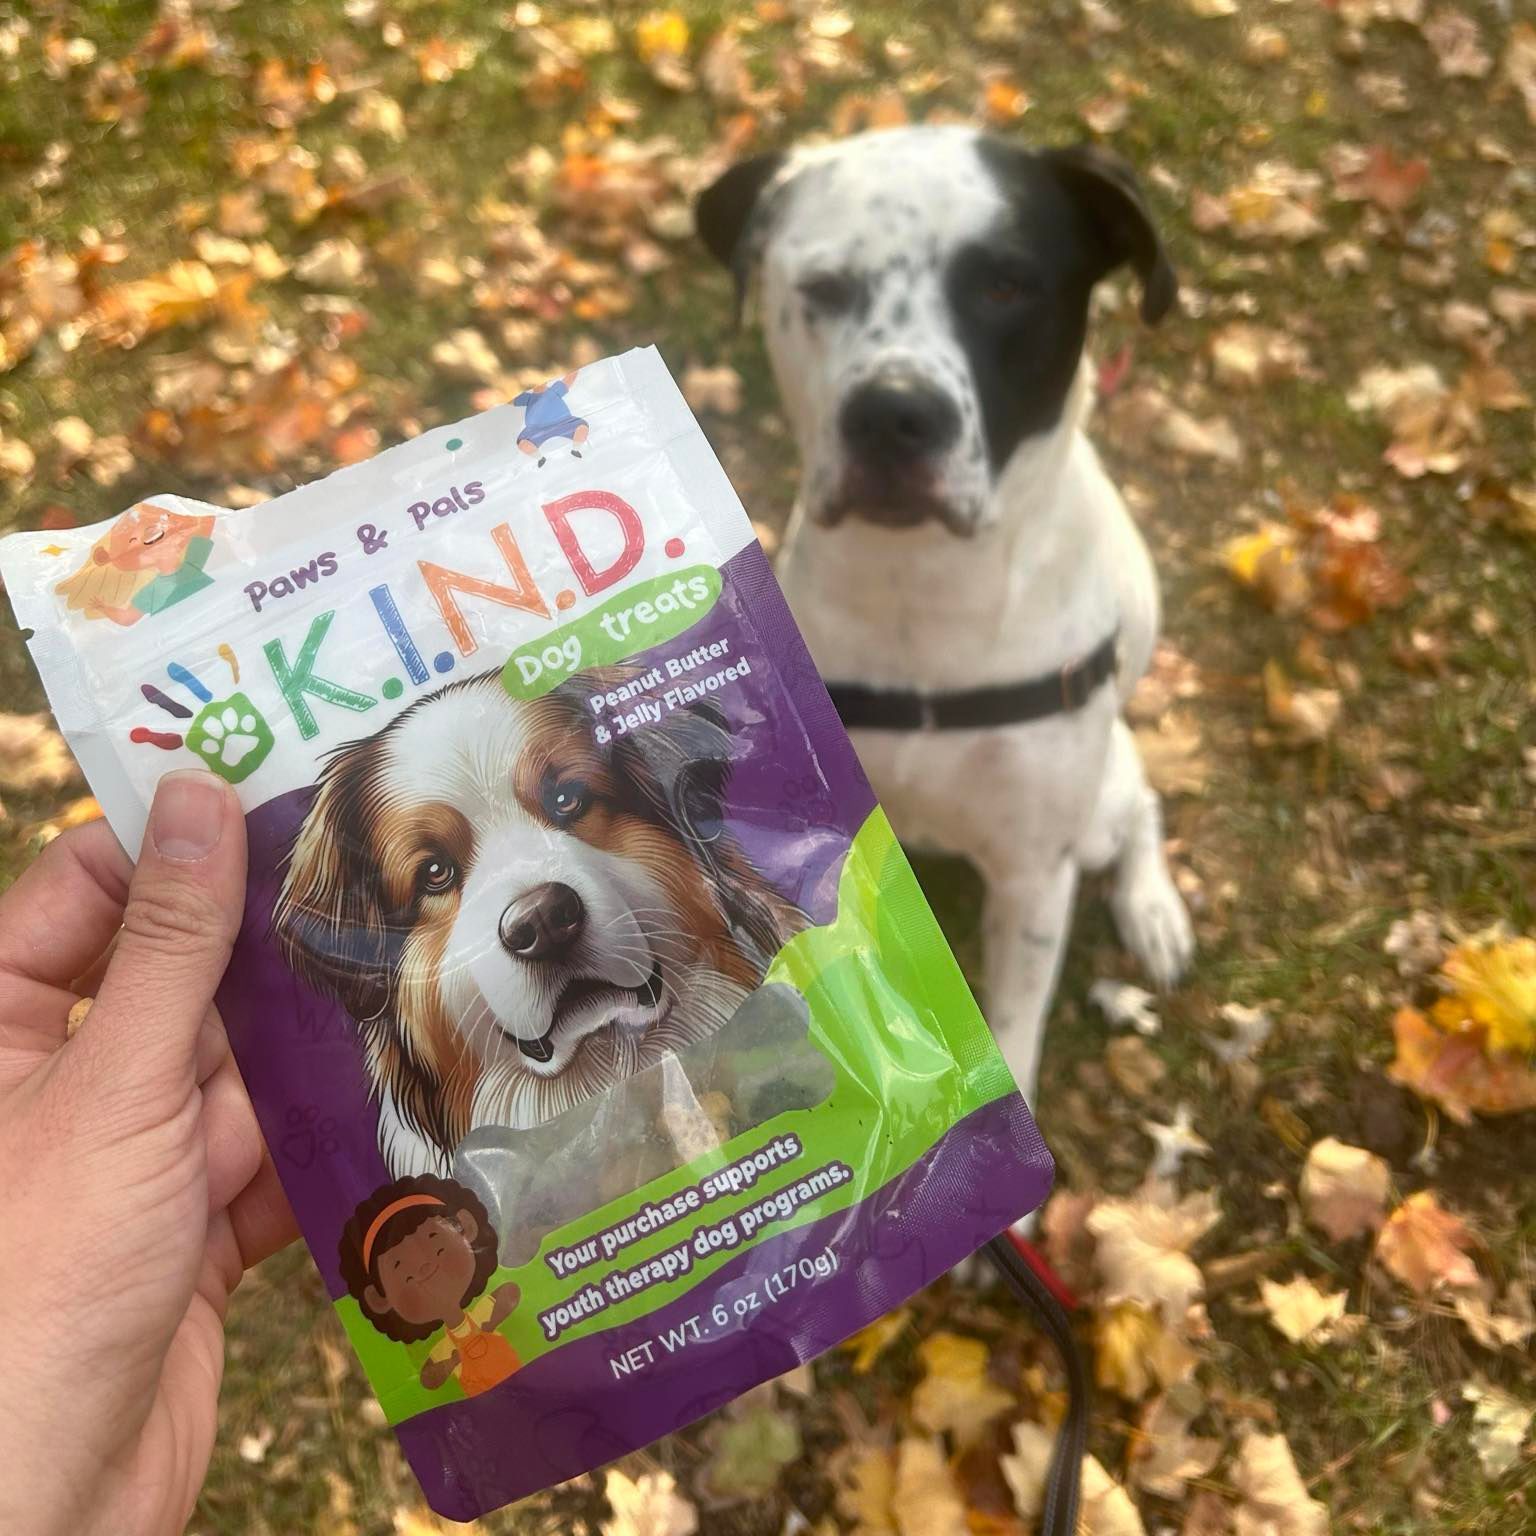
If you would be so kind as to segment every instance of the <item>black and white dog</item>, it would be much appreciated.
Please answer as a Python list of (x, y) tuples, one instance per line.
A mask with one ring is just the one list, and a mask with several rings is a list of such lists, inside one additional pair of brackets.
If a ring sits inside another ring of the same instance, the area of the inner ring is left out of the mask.
[(985, 991), (992, 1028), (1023, 1092), (1033, 1099), (1045, 1013), (1058, 975), (1080, 870), (1114, 866), (1113, 910), (1123, 939), (1158, 986), (1176, 982), (1193, 954), (1192, 926), (1164, 861), (1160, 811), (1120, 708), (1150, 659), (1159, 618), (1155, 575), (1144, 543), (1082, 429), (1091, 391), (1083, 349), (1090, 293), (1098, 280), (1127, 262), (1140, 278), (1142, 317), (1156, 323), (1175, 305), (1178, 284), (1132, 171), (1096, 148), (1034, 151), (959, 126), (884, 131), (737, 164), (700, 196), (696, 222), (707, 247), (735, 272), (739, 304), (756, 288), (776, 376), (800, 446), (804, 475), (778, 567), (787, 595), (874, 785), (903, 839), (969, 857), (987, 880)]

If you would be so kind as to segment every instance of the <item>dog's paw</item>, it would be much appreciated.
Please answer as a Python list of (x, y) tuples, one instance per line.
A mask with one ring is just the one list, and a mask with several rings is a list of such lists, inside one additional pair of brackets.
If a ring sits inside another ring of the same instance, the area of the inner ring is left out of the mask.
[(1191, 921), (1186, 907), (1165, 868), (1159, 865), (1144, 866), (1133, 875), (1119, 881), (1112, 902), (1116, 925), (1122, 939), (1156, 988), (1164, 991), (1179, 982), (1193, 958), (1195, 943)]

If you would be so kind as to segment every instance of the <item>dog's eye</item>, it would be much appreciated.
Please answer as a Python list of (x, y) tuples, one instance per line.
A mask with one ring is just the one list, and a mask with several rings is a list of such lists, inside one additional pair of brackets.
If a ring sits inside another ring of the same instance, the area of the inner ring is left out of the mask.
[(825, 273), (811, 276), (802, 281), (799, 286), (800, 293), (814, 308), (826, 315), (836, 315), (845, 313), (854, 307), (859, 295), (859, 284), (856, 278), (845, 274)]
[(423, 892), (429, 894), (440, 894), (452, 888), (458, 881), (458, 869), (452, 861), (442, 856), (432, 856), (421, 863), (418, 872), (418, 885)]
[(1005, 308), (1016, 306), (1030, 297), (1032, 290), (1029, 284), (1020, 278), (1004, 273), (996, 273), (985, 279), (981, 291), (982, 298), (990, 307)]
[(589, 788), (584, 782), (577, 780), (566, 780), (549, 784), (545, 789), (543, 799), (545, 811), (552, 819), (563, 822), (575, 821), (590, 807), (591, 799)]

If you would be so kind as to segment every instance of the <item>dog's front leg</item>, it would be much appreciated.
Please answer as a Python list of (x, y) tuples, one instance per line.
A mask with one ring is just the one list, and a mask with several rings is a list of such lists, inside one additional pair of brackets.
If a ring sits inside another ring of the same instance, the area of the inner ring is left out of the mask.
[(996, 871), (988, 879), (984, 926), (985, 1010), (992, 1032), (1022, 1094), (1033, 1104), (1046, 1015), (1056, 985), (1067, 938), (1077, 878), (1077, 863), (1068, 854), (1052, 867), (1027, 873)]

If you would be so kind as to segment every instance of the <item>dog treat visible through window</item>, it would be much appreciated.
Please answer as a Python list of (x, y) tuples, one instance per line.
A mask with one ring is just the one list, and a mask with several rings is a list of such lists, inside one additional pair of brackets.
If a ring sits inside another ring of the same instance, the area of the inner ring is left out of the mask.
[(434, 1508), (464, 1521), (642, 1445), (858, 1330), (1042, 1201), (1051, 1177), (1045, 1150), (830, 705), (737, 498), (654, 350), (592, 365), (249, 511), (222, 511), (173, 495), (151, 497), (99, 528), (18, 534), (0, 543), (0, 567), (57, 714), (118, 837), (136, 850), (158, 776), (196, 763), (238, 787), (251, 841), (246, 918), (218, 1003), (272, 1154), (339, 1316)]

